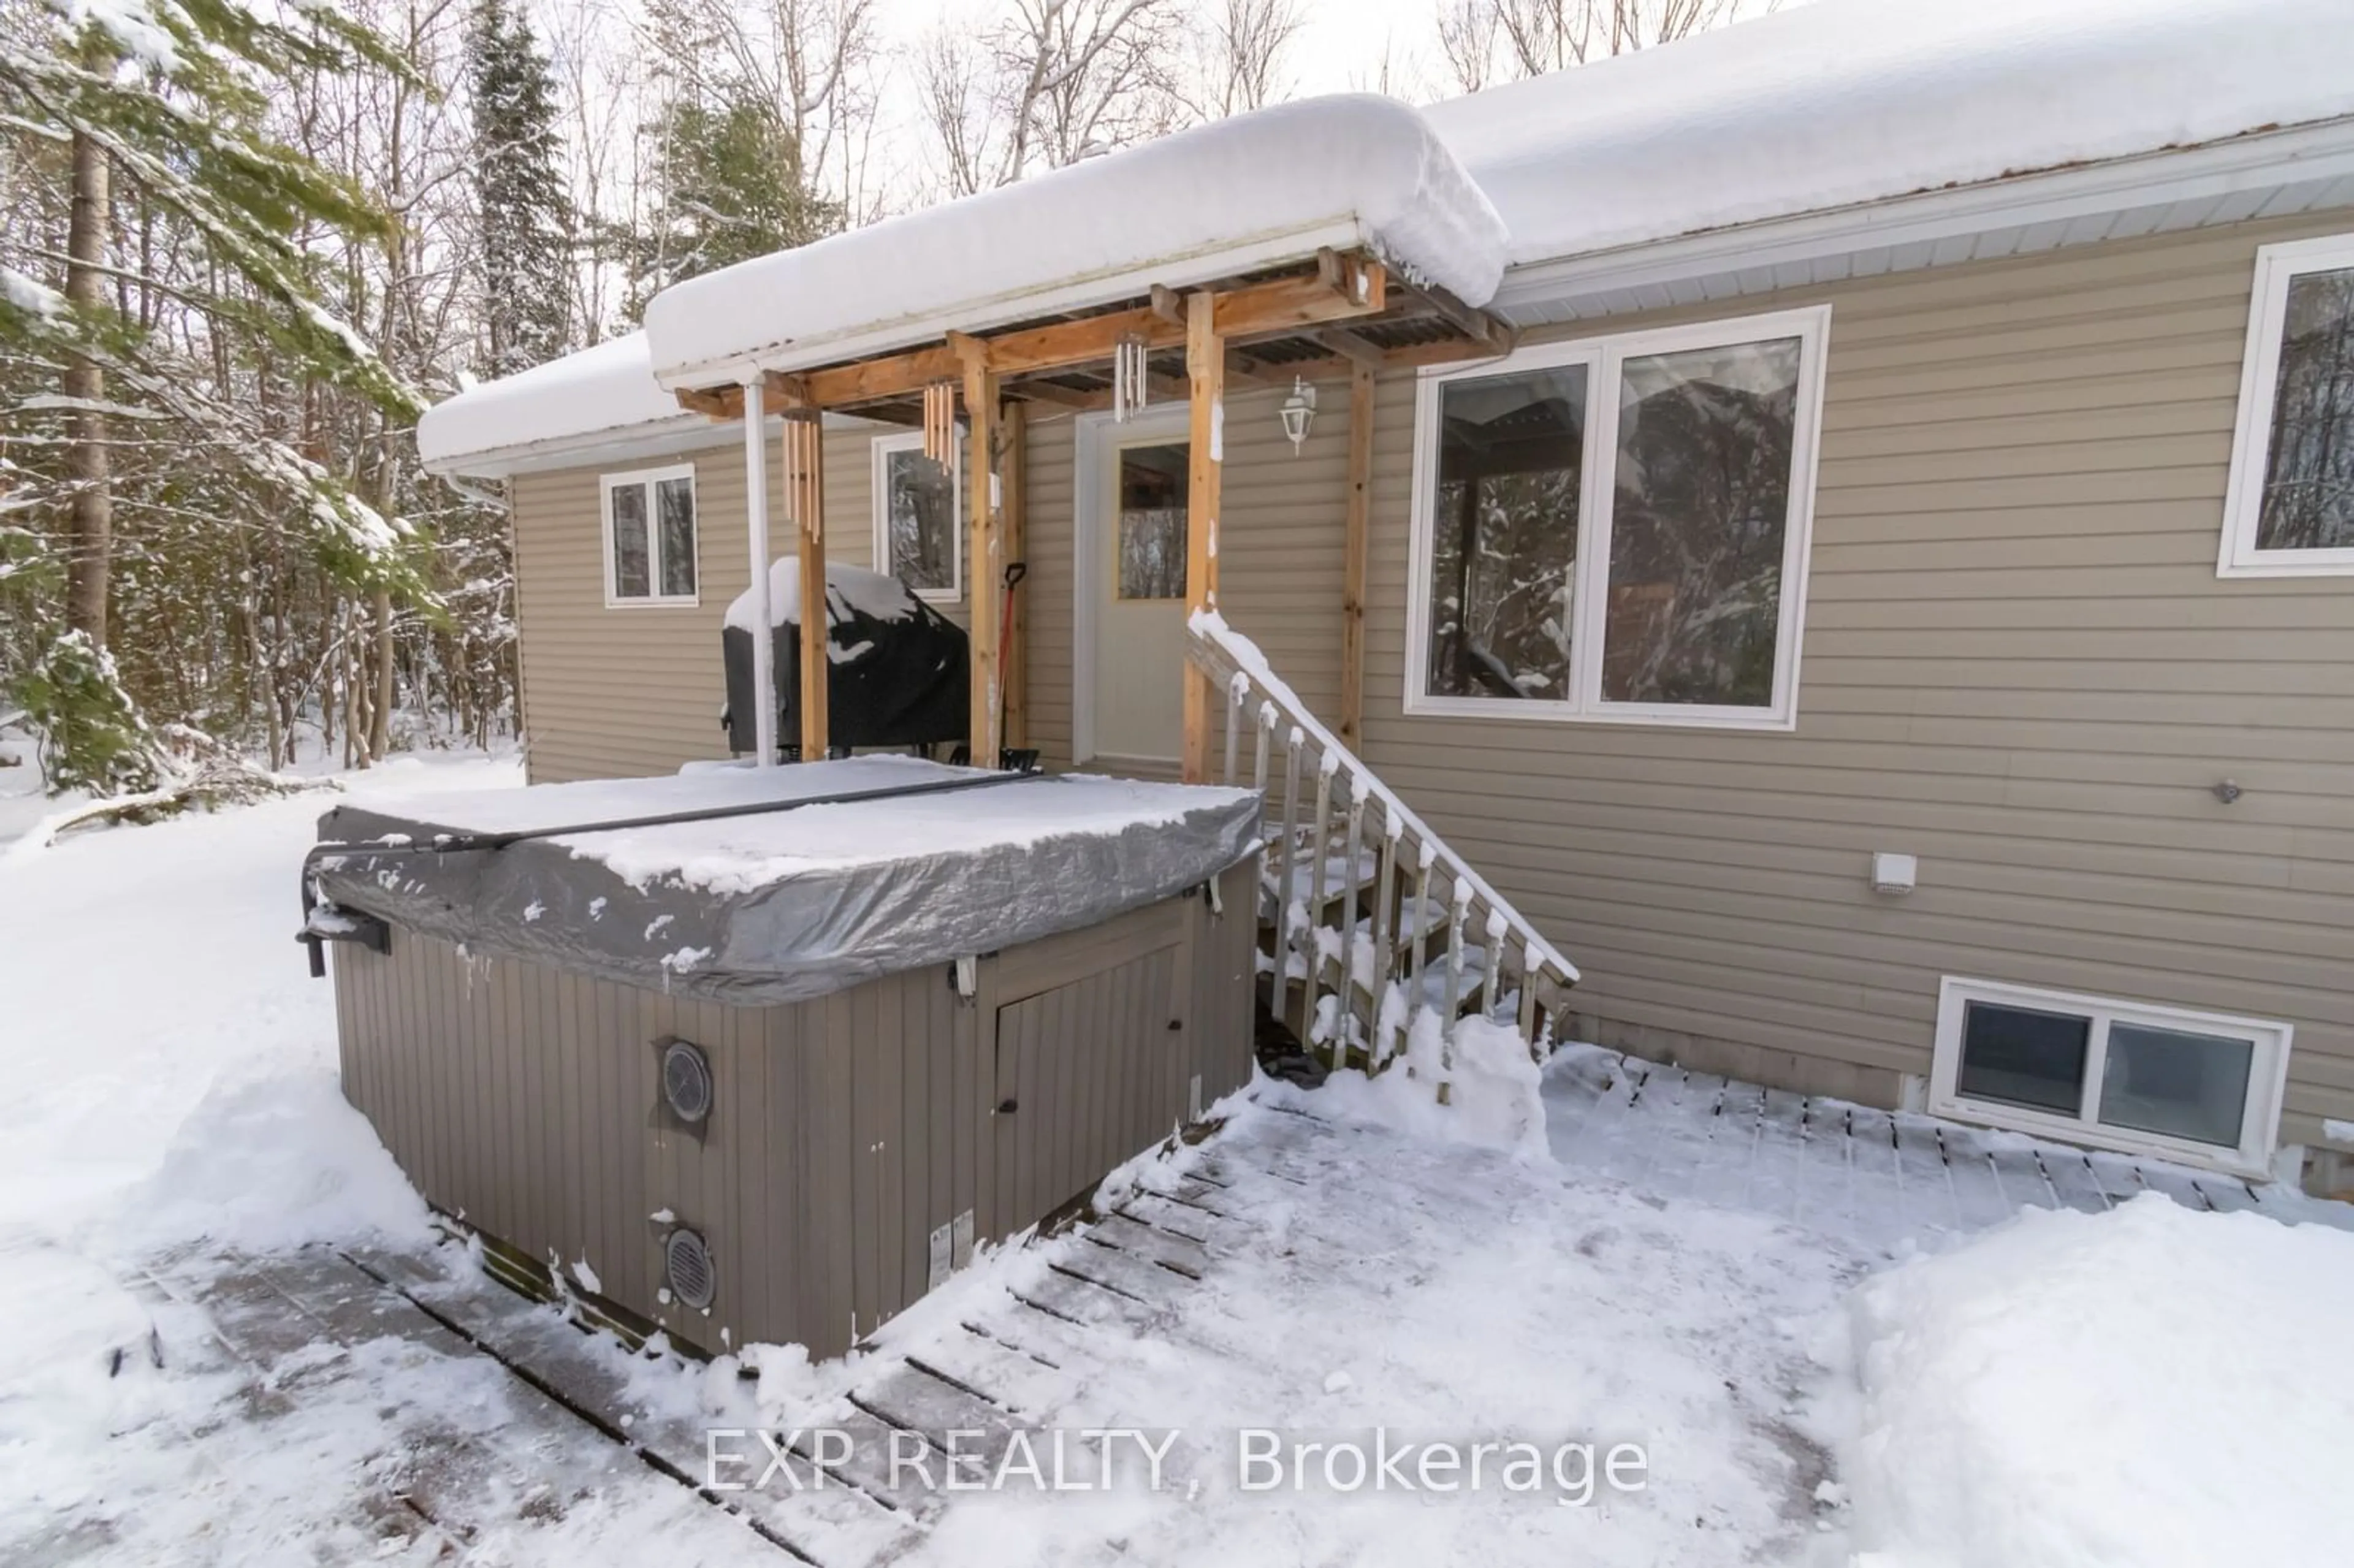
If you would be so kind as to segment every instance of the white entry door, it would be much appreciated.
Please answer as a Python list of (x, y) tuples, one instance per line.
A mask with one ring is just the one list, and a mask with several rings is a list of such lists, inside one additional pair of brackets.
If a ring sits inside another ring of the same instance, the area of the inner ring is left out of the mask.
[(1175, 768), (1181, 757), (1187, 576), (1188, 423), (1185, 407), (1175, 404), (1119, 424), (1096, 425), (1091, 513), (1082, 580), (1092, 579), (1092, 650), (1082, 650), (1093, 673), (1091, 758), (1112, 766), (1144, 763), (1149, 770)]

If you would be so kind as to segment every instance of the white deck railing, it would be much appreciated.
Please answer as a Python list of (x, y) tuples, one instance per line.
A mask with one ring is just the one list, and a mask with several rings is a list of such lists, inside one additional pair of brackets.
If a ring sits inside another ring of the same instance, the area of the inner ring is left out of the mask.
[(1549, 1050), (1553, 1013), (1578, 971), (1308, 710), (1253, 644), (1213, 612), (1198, 612), (1189, 621), (1189, 657), (1225, 693), (1224, 778), (1228, 784), (1243, 783), (1245, 738), (1250, 745), (1248, 780), (1279, 813), (1268, 832), (1262, 878), (1263, 959), (1270, 969), (1271, 1011), (1336, 1066), (1358, 1057), (1377, 1071), (1398, 1051), (1405, 1029), (1425, 1007), (1436, 1011), (1450, 1036), (1461, 1018), (1478, 1016), (1515, 1026), (1534, 1054)]

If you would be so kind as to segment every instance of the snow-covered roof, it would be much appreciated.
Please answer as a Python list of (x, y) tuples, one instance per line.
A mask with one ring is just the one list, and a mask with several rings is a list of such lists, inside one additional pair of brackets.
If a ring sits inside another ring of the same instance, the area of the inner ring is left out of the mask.
[(558, 442), (594, 443), (608, 433), (627, 429), (642, 435), (649, 426), (666, 425), (699, 432), (708, 425), (701, 416), (686, 413), (650, 372), (646, 334), (635, 331), (526, 370), (468, 388), (428, 410), (417, 427), (420, 460), (429, 469), (475, 471), (466, 460), (484, 454)]
[(1504, 217), (1514, 265), (1655, 242), (1691, 233), (2220, 140), (2255, 131), (2354, 115), (2354, 4), (2342, 0), (1822, 0), (1684, 40), (1433, 105), (1425, 114)]
[[(1681, 248), (1714, 246), (1713, 267), (1777, 285), (1786, 261), (1897, 239), (1899, 205), (1949, 196), (1974, 203), (1910, 238), (1969, 233), (2083, 216), (2052, 195), (2056, 186), (2115, 169), (2117, 188), (2068, 198), (2114, 213), (2236, 193), (2244, 217), (2277, 185), (2326, 194), (2354, 175), (2354, 0), (1817, 0), (1813, 5), (1416, 111), (1378, 96), (1349, 95), (1281, 105), (695, 279), (656, 296), (640, 334), (462, 394), (429, 414), (419, 437), (428, 465), (492, 473), (520, 446), (543, 462), (630, 438), (707, 439), (709, 428), (681, 413), (662, 385), (711, 384), (758, 368), (793, 370), (938, 340), (947, 330), (974, 331), (1295, 260), (1323, 246), (1364, 245), (1477, 305), (1490, 302), (1508, 265), (1514, 275), (1497, 309), (1588, 298), (1608, 311), (1663, 302), (1628, 291)], [(2191, 193), (2132, 172), (2161, 153), (2200, 154), (2241, 141), (2253, 149)], [(1791, 223), (1846, 226), (1802, 255)]]
[(645, 312), (654, 374), (669, 385), (714, 385), (758, 368), (786, 371), (938, 340), (945, 330), (979, 331), (1020, 319), (1132, 299), (1155, 283), (1179, 287), (1312, 257), (1320, 246), (1367, 247), (1404, 270), (1479, 305), (1490, 298), (1503, 272), (1506, 235), (1493, 208), (1416, 110), (1378, 95), (1350, 93), (1274, 106), (689, 280), (658, 293)]

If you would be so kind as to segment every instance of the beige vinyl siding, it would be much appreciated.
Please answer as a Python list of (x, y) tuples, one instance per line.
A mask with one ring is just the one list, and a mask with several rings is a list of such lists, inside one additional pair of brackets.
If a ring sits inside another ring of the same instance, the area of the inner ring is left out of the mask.
[[(1885, 1100), (1928, 1066), (1939, 976), (1951, 973), (2286, 1020), (2296, 1025), (2284, 1141), (2316, 1137), (2317, 1118), (2354, 1116), (2354, 595), (2344, 580), (2219, 580), (2214, 570), (2255, 246), (2354, 225), (2344, 213), (1867, 281), (1607, 323), (1608, 331), (1829, 301), (1833, 306), (1797, 732), (1787, 735), (1402, 715), (1413, 384), (1384, 383), (1378, 426), (1366, 680), (1368, 760), (1583, 968), (1582, 1024), (1614, 1040)], [(1921, 885), (1900, 899), (1870, 891), (1873, 850), (1917, 853)], [(2211, 790), (2228, 777), (2246, 792), (2227, 807)]]
[[(513, 482), (528, 773), (533, 782), (673, 772), (684, 761), (727, 755), (718, 716), (725, 699), (719, 634), (726, 606), (749, 582), (743, 450), (738, 437), (681, 458), (618, 461), (607, 466), (520, 476)], [(694, 608), (610, 608), (605, 604), (600, 476), (691, 461), (695, 468), (699, 601)], [(872, 440), (886, 427), (852, 426), (827, 434), (826, 544), (829, 560), (864, 567), (873, 560)], [(783, 512), (780, 440), (767, 442), (771, 546), (780, 557), (797, 547)], [(962, 602), (934, 607), (962, 625), (967, 612)]]
[(1025, 557), (1030, 571), (1022, 588), (1027, 640), (1028, 744), (1040, 749), (1046, 767), (1067, 768), (1072, 758), (1075, 459), (1076, 419), (1068, 414), (1044, 416), (1034, 406), (1027, 420)]
[[(1385, 378), (1377, 407), (1365, 688), (1368, 760), (1583, 968), (1580, 1028), (1697, 1062), (1884, 1102), (1928, 1065), (1939, 976), (1956, 974), (2280, 1019), (2295, 1024), (2284, 1140), (2317, 1137), (2319, 1117), (2354, 1118), (2354, 588), (2345, 579), (2218, 579), (2215, 564), (2255, 247), (2354, 227), (2343, 212), (1850, 281), (1599, 323), (1599, 332), (1831, 302), (1821, 460), (1794, 734), (1402, 715), (1414, 379)], [(739, 450), (705, 454), (704, 605), (698, 612), (603, 610), (593, 472), (519, 482), (526, 687), (535, 778), (666, 769), (717, 746), (719, 609), (743, 583)], [(1278, 431), (1276, 392), (1236, 393), (1228, 407), (1221, 572), (1224, 609), (1328, 721), (1337, 719), (1348, 388), (1329, 380), (1307, 450), (1296, 458)], [(1071, 760), (1075, 419), (1033, 411), (1028, 514), (1031, 738), (1055, 766)], [(834, 554), (866, 559), (864, 434), (830, 443)], [(1919, 890), (1890, 899), (1867, 887), (1872, 851), (1920, 855)], [(2228, 777), (2246, 792), (2227, 807), (2211, 790)]]

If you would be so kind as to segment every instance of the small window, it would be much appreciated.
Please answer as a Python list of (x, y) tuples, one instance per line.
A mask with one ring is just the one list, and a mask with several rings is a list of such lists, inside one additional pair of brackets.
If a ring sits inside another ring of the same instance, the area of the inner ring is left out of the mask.
[(961, 440), (956, 456), (947, 467), (924, 454), (920, 431), (876, 438), (874, 443), (875, 557), (878, 569), (900, 579), (921, 598), (935, 602), (956, 602), (962, 595), (963, 515), (960, 491)]
[(606, 599), (609, 607), (690, 606), (697, 603), (696, 510), (694, 469), (688, 466), (603, 476), (602, 487), (606, 564)]
[(1419, 392), (1415, 550), (1406, 704), (1408, 712), (1783, 729), (1793, 726), (1828, 307), (1525, 350), (1503, 362), (1426, 376)]
[(2291, 1033), (2289, 1025), (1949, 978), (1943, 983), (1929, 1107), (1932, 1113), (2129, 1151), (2147, 1152), (2248, 1176), (2268, 1175)]
[(2354, 573), (2354, 235), (2263, 247), (2257, 258), (2227, 498), (2221, 573), (2228, 577)]
[(1185, 599), (1188, 582), (1189, 448), (1185, 442), (1134, 445), (1121, 450), (1119, 458), (1118, 596), (1122, 600)]

